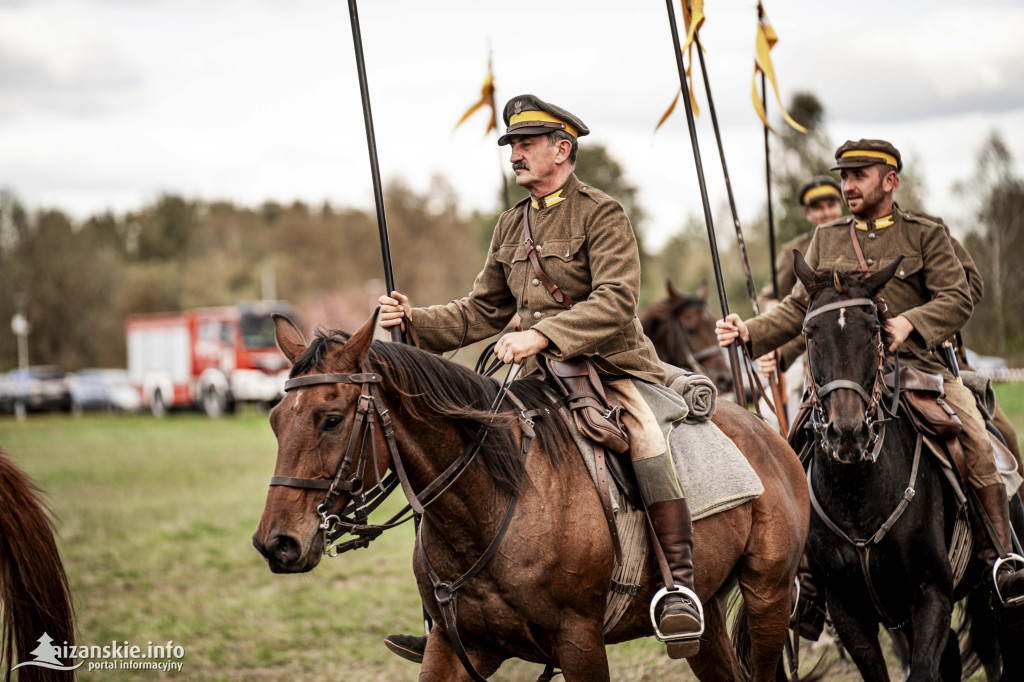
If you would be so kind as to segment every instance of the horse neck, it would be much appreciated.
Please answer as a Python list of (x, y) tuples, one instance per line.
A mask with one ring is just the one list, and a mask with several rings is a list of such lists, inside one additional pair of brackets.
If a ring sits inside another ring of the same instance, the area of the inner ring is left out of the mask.
[[(493, 535), (493, 528), (499, 526), (509, 497), (499, 490), (495, 482), (479, 461), (474, 461), (443, 494), (428, 506), (424, 516), (430, 523), (432, 534), (436, 533), (456, 551), (462, 551), (469, 545), (487, 545)], [(440, 420), (429, 427), (405, 416), (400, 408), (394, 408), (394, 424), (397, 447), (413, 491), (419, 493), (436, 480), (464, 451), (466, 446), (456, 425), (448, 420)]]

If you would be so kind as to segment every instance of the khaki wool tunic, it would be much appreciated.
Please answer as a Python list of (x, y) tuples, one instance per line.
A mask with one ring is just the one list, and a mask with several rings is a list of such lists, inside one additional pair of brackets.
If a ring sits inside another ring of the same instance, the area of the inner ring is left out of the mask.
[[(957, 382), (949, 370), (928, 355), (928, 350), (949, 339), (967, 323), (973, 310), (972, 298), (965, 269), (957, 257), (946, 227), (917, 213), (906, 212), (896, 206), (892, 215), (894, 224), (877, 230), (872, 223), (867, 230), (855, 230), (869, 271), (876, 271), (901, 255), (905, 256), (896, 274), (880, 292), (893, 316), (902, 315), (915, 326), (904, 345), (916, 349), (927, 361), (923, 361), (906, 351), (901, 352), (901, 362), (926, 372), (943, 375), (947, 402), (961, 418), (965, 428), (960, 437), (968, 462), (970, 483), (978, 488), (1000, 482), (988, 443), (983, 419), (978, 411), (973, 394)], [(775, 308), (747, 322), (752, 356), (757, 357), (779, 346), (800, 333), (809, 300), (803, 284), (798, 281), (791, 293)], [(853, 216), (846, 216), (816, 228), (805, 258), (813, 269), (835, 268), (840, 271), (859, 270), (860, 266), (849, 235)]]
[[(424, 349), (441, 352), (457, 348), (465, 330), (465, 343), (472, 343), (499, 333), (517, 312), (524, 330), (535, 329), (551, 341), (542, 354), (557, 360), (590, 355), (601, 374), (625, 375), (662, 385), (666, 377), (651, 341), (645, 336), (636, 314), (640, 285), (639, 252), (631, 224), (619, 203), (599, 190), (583, 184), (572, 174), (562, 187), (559, 197), (538, 209), (530, 208), (530, 227), (543, 270), (554, 283), (577, 304), (569, 311), (557, 302), (537, 278), (526, 253), (522, 229), (523, 206), (527, 199), (502, 214), (494, 231), (485, 265), (475, 280), (472, 291), (461, 300), (468, 322), (468, 329), (456, 303), (412, 309), (411, 319)], [(531, 360), (527, 369), (536, 366)]]

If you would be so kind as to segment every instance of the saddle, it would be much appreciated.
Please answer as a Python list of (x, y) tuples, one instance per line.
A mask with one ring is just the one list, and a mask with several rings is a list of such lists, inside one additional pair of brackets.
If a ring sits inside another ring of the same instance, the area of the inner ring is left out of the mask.
[[(961, 482), (967, 480), (966, 462), (962, 447), (957, 437), (963, 429), (962, 422), (949, 405), (944, 401), (943, 380), (941, 375), (927, 373), (910, 366), (903, 365), (899, 370), (899, 379), (900, 401), (913, 425), (923, 435), (940, 444), (948, 459), (948, 463), (959, 473)], [(890, 372), (883, 377), (884, 386), (894, 391), (895, 381), (894, 372)]]

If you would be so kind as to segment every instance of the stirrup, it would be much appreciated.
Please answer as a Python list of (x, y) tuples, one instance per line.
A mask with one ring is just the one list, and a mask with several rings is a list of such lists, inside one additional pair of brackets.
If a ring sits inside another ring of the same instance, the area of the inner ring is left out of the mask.
[[(677, 584), (672, 590), (663, 587), (657, 591), (652, 599), (649, 611), (656, 639), (662, 642), (668, 642), (697, 639), (704, 633), (705, 625), (703, 608), (701, 602), (693, 590)], [(696, 607), (701, 627), (696, 632), (671, 635), (665, 635), (660, 630), (656, 614), (656, 607), (663, 599), (672, 594), (678, 594), (689, 599)]]
[(1024, 595), (1020, 595), (1007, 600), (1001, 595), (997, 578), (999, 568), (1005, 563), (1013, 563), (1018, 565), (1018, 570), (1024, 570), (1024, 558), (1015, 553), (1009, 553), (1004, 557), (999, 558), (993, 563), (992, 576), (994, 589), (996, 596), (1004, 607), (1014, 606), (1024, 602)]

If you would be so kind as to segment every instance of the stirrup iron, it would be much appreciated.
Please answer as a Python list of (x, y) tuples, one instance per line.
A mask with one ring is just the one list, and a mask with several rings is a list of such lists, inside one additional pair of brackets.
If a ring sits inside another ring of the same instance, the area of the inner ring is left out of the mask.
[[(701, 602), (693, 590), (678, 584), (671, 590), (663, 587), (657, 591), (652, 599), (649, 611), (656, 639), (662, 642), (669, 642), (698, 639), (704, 633), (705, 623), (703, 607)], [(696, 607), (699, 616), (700, 626), (699, 630), (695, 632), (670, 635), (666, 635), (661, 632), (656, 614), (656, 607), (663, 599), (672, 594), (678, 594), (690, 600)]]
[(996, 596), (1004, 607), (1015, 606), (1024, 602), (1024, 594), (1007, 600), (1000, 593), (998, 580), (997, 580), (999, 568), (1005, 563), (1012, 563), (1017, 565), (1019, 570), (1024, 570), (1024, 557), (1014, 553), (1009, 553), (1004, 557), (1000, 557), (994, 562), (992, 572), (993, 585)]

